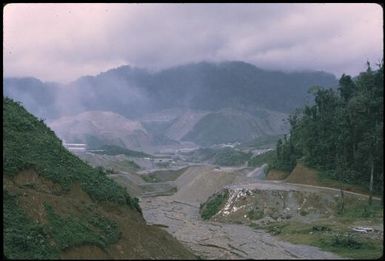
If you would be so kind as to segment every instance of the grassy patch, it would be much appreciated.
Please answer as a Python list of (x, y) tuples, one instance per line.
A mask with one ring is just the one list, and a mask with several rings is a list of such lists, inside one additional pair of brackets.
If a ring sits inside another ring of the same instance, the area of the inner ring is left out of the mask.
[(375, 259), (381, 257), (383, 252), (383, 241), (379, 239), (374, 239), (351, 231), (351, 221), (347, 225), (338, 218), (333, 225), (329, 220), (321, 220), (308, 224), (293, 222), (274, 223), (267, 225), (256, 225), (252, 224), (251, 227), (258, 229), (264, 229), (273, 235), (277, 235), (282, 239), (290, 242), (296, 244), (310, 245), (318, 247), (322, 250), (332, 252), (343, 257), (359, 259)]
[(267, 225), (259, 224), (251, 224), (251, 227), (258, 229), (264, 229), (273, 235), (277, 235), (282, 239), (290, 242), (296, 244), (310, 245), (318, 247), (323, 250), (332, 252), (343, 257), (361, 259), (375, 259), (381, 257), (383, 252), (383, 239), (375, 232), (371, 232), (363, 234), (352, 231), (352, 227), (359, 226), (373, 226), (383, 223), (383, 207), (379, 201), (373, 202), (372, 206), (368, 206), (367, 201), (360, 201), (353, 197), (346, 197), (345, 207), (345, 211), (332, 218), (321, 219), (308, 223), (302, 223), (294, 221), (280, 222), (271, 223)]
[(257, 220), (261, 219), (264, 215), (264, 212), (262, 210), (258, 209), (253, 209), (247, 212), (247, 217), (252, 220)]
[(225, 148), (218, 150), (218, 151), (214, 156), (214, 164), (217, 164), (223, 166), (238, 166), (243, 164), (249, 160), (251, 156), (251, 153), (247, 153), (229, 148)]
[(47, 127), (43, 121), (38, 119), (29, 113), (19, 104), (8, 98), (3, 98), (3, 127), (4, 133), (3, 142), (3, 170), (5, 175), (15, 175), (20, 171), (24, 169), (31, 168), (35, 169), (39, 174), (61, 185), (65, 190), (69, 190), (73, 183), (80, 182), (82, 189), (88, 193), (92, 199), (99, 201), (109, 201), (121, 204), (127, 204), (134, 208), (135, 204), (134, 200), (129, 196), (125, 189), (110, 179), (101, 171), (96, 170), (88, 165), (64, 148), (60, 139), (58, 139), (53, 131)]
[(49, 204), (45, 204), (45, 208), (49, 222), (48, 227), (49, 232), (61, 250), (72, 247), (88, 244), (95, 245), (104, 248), (108, 245), (117, 242), (120, 236), (120, 232), (116, 223), (111, 221), (108, 219), (101, 216), (94, 212), (89, 211), (85, 211), (85, 214), (81, 217), (72, 216), (64, 217), (57, 214)]
[(145, 181), (149, 183), (155, 183), (160, 182), (160, 180), (157, 176), (153, 175), (141, 175), (141, 178)]
[(344, 190), (358, 193), (367, 194), (369, 193), (368, 186), (368, 185), (357, 184), (342, 182), (336, 179), (333, 175), (326, 171), (319, 171), (317, 174), (317, 181), (320, 187), (321, 186), (336, 188), (341, 188)]
[(219, 213), (218, 212), (225, 201), (227, 200), (228, 196), (228, 192), (226, 189), (225, 191), (215, 195), (208, 200), (207, 202), (202, 205), (200, 211), (202, 219), (207, 220), (209, 219), (217, 213)]
[(174, 181), (188, 168), (181, 168), (183, 169), (175, 170), (163, 170), (155, 171), (149, 174), (143, 175), (141, 176), (146, 182), (153, 183), (170, 181)]
[(47, 259), (58, 258), (59, 252), (55, 244), (50, 244), (49, 238), (45, 226), (37, 223), (25, 215), (22, 209), (17, 205), (17, 196), (11, 194), (4, 190), (3, 191), (3, 240), (4, 254), (7, 259)]

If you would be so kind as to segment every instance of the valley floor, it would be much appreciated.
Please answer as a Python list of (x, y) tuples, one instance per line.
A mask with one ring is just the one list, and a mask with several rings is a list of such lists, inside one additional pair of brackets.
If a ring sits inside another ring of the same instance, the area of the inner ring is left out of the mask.
[(339, 258), (337, 255), (319, 250), (318, 248), (304, 245), (296, 245), (281, 241), (262, 230), (256, 230), (248, 226), (239, 224), (228, 224), (204, 221), (200, 218), (199, 211), (199, 206), (183, 202), (177, 201), (171, 196), (165, 197), (155, 197), (142, 199), (140, 203), (146, 220), (150, 224), (156, 224), (163, 227), (185, 245), (191, 249), (194, 253), (202, 258), (209, 259), (293, 259), (301, 258), (310, 259), (334, 259)]
[(164, 228), (198, 256), (205, 259), (287, 259), (303, 258), (308, 259), (335, 259), (340, 257), (336, 255), (311, 246), (292, 244), (279, 239), (262, 230), (255, 229), (249, 226), (241, 224), (229, 224), (202, 220), (199, 213), (199, 206), (213, 193), (221, 189), (221, 185), (217, 186), (216, 179), (224, 180), (228, 185), (236, 183), (248, 183), (255, 179), (255, 175), (259, 175), (261, 171), (254, 171), (250, 172), (240, 168), (217, 169), (212, 166), (198, 166), (190, 168), (176, 180), (178, 187), (178, 192), (171, 196), (148, 197), (140, 199), (140, 204), (142, 208), (144, 217), (149, 224), (153, 224)]

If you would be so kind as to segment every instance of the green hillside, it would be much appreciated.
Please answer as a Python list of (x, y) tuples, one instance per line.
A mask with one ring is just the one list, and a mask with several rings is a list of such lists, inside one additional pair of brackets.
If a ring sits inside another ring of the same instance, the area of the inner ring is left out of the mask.
[(383, 162), (383, 97), (384, 92), (383, 65), (383, 60), (375, 71), (368, 62), (368, 68), (355, 77), (343, 74), (339, 81), (339, 88), (335, 90), (318, 87), (313, 89), (315, 104), (300, 109), (289, 117), (290, 127), (290, 135), (278, 140), (276, 148), (276, 160), (273, 167), (291, 172), (298, 163), (303, 163), (322, 172), (321, 176), (325, 178), (331, 178), (340, 182), (362, 185), (372, 188), (372, 191), (383, 194)]
[[(146, 225), (136, 198), (132, 198), (123, 187), (106, 177), (104, 173), (89, 166), (65, 149), (58, 138), (43, 122), (27, 112), (21, 105), (8, 98), (3, 98), (3, 129), (4, 133), (3, 158), (3, 219), (4, 253), (6, 258), (15, 259), (85, 258), (166, 258), (173, 257), (179, 259), (195, 257), (178, 242), (164, 231)], [(139, 239), (136, 235), (142, 235)]]
[(83, 190), (87, 192), (94, 200), (101, 201), (105, 200), (121, 204), (127, 204), (133, 207), (137, 206), (124, 189), (106, 177), (104, 173), (95, 170), (76, 157), (64, 148), (60, 139), (56, 137), (54, 132), (47, 127), (43, 122), (27, 112), (24, 108), (10, 99), (4, 97), (3, 110), (3, 123), (4, 135), (3, 156), (4, 174), (12, 176), (22, 170), (31, 168), (37, 171), (41, 175), (61, 185), (67, 191), (74, 182), (79, 182)]

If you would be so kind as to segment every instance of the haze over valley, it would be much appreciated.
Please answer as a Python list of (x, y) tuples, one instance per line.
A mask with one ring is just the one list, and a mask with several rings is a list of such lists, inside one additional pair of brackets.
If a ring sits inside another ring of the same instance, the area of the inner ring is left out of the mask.
[(381, 6), (376, 4), (228, 4), (9, 4), (4, 7), (3, 150), (3, 255), (8, 259), (168, 259), (181, 260), (234, 259), (377, 259), (383, 256), (383, 165), (383, 23)]
[(4, 94), (22, 102), (25, 107), (37, 116), (46, 120), (48, 124), (60, 137), (69, 143), (85, 143), (91, 147), (111, 144), (133, 149), (143, 150), (152, 146), (179, 144), (185, 141), (194, 143), (201, 146), (250, 141), (259, 137), (281, 135), (288, 132), (287, 115), (299, 106), (313, 101), (308, 91), (311, 86), (324, 86), (336, 88), (337, 81), (334, 75), (323, 72), (303, 72), (287, 73), (263, 70), (245, 62), (232, 62), (214, 63), (203, 62), (170, 68), (156, 73), (141, 69), (124, 66), (101, 73), (95, 76), (85, 76), (67, 85), (48, 83), (32, 78), (4, 78)]

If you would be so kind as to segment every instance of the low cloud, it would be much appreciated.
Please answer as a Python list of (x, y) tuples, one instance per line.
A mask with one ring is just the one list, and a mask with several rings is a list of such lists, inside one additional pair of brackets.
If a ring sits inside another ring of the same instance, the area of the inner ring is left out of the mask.
[(331, 72), (339, 76), (343, 73), (355, 74), (364, 69), (366, 60), (376, 64), (382, 57), (383, 49), (383, 31), (382, 6), (375, 4), (8, 4), (4, 10), (4, 76), (34, 76), (46, 81), (69, 82), (83, 75), (93, 75), (111, 68), (125, 64), (153, 69), (159, 69), (184, 63), (202, 61), (243, 60), (264, 68), (290, 71), (295, 70), (322, 70)]

